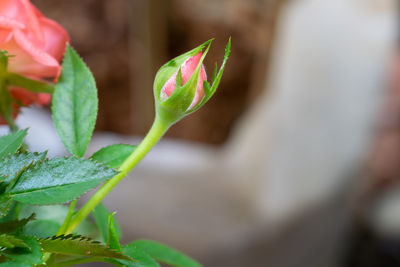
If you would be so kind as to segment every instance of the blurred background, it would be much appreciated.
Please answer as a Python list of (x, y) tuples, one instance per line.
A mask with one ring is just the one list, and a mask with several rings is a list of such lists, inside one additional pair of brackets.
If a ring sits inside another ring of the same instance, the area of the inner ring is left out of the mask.
[[(98, 86), (100, 104), (96, 132), (87, 155), (106, 145), (118, 143), (137, 144), (149, 128), (154, 115), (152, 85), (155, 72), (165, 62), (211, 38), (216, 38), (204, 63), (210, 75), (215, 62), (221, 63), (227, 39), (232, 36), (232, 52), (220, 86), (215, 96), (205, 107), (178, 123), (134, 171), (105, 200), (105, 205), (116, 212), (122, 228), (124, 243), (136, 238), (151, 238), (178, 248), (210, 267), (269, 266), (279, 267), (300, 266), (340, 267), (400, 266), (400, 78), (399, 9), (397, 0), (75, 0), (31, 0), (42, 12), (65, 27), (71, 36), (71, 42), (93, 71)], [(44, 150), (50, 145), (50, 155), (66, 154), (55, 132), (48, 110), (30, 108), (18, 119), (19, 126), (30, 126), (29, 144), (35, 150)]]

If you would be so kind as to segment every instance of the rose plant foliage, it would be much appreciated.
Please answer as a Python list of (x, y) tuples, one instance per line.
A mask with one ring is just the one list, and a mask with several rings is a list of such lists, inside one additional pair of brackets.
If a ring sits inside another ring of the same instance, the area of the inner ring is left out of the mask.
[[(203, 106), (215, 92), (220, 82), (230, 51), (229, 40), (221, 67), (215, 69), (209, 83), (203, 62), (211, 45), (212, 39), (192, 50), (173, 59), (160, 68), (155, 78), (154, 93), (156, 115), (153, 126), (138, 146), (119, 144), (104, 147), (88, 158), (84, 156), (93, 132), (97, 116), (98, 104), (96, 83), (89, 69), (69, 43), (69, 37), (66, 31), (56, 22), (47, 18), (27, 0), (0, 0), (0, 124), (9, 124), (10, 134), (0, 137), (0, 266), (69, 266), (89, 262), (106, 262), (118, 266), (153, 267), (164, 265), (183, 267), (202, 266), (194, 260), (178, 251), (158, 242), (149, 240), (136, 240), (127, 244), (120, 244), (121, 231), (113, 214), (100, 202), (143, 158), (173, 124)], [(71, 155), (61, 158), (48, 158), (46, 150), (40, 153), (29, 151), (24, 139), (29, 129), (19, 129), (14, 122), (21, 108), (32, 104), (45, 105), (51, 102), (53, 121), (61, 140)], [(75, 207), (77, 198), (94, 188), (98, 188), (91, 198), (79, 209)]]

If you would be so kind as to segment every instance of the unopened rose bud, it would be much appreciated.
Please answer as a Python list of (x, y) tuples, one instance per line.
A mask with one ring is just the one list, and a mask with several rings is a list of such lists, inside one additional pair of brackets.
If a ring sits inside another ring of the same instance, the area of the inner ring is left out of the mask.
[(230, 52), (230, 39), (226, 48), (224, 60), (220, 69), (215, 69), (211, 84), (207, 82), (207, 78), (204, 66), (203, 61), (210, 47), (212, 40), (210, 40), (188, 52), (179, 56), (162, 66), (157, 73), (154, 84), (154, 94), (156, 105), (156, 109), (157, 117), (171, 124), (176, 122), (185, 116), (197, 110), (207, 102), (215, 92), (218, 86), (228, 57)]
[[(202, 57), (202, 52), (200, 52), (196, 55), (191, 57), (184, 62), (181, 67), (182, 79), (182, 84), (186, 84), (193, 74)], [(203, 63), (201, 66), (200, 72), (197, 83), (196, 92), (192, 102), (188, 109), (189, 110), (195, 106), (201, 101), (204, 96), (203, 80), (204, 81), (208, 80), (205, 71)], [(164, 101), (168, 99), (176, 88), (176, 82), (178, 71), (176, 71), (173, 75), (165, 84), (161, 90), (161, 100)]]

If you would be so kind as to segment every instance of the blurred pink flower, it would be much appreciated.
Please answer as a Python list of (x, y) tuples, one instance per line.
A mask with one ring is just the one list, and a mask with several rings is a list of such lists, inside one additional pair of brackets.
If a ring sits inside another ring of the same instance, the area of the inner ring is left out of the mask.
[[(0, 0), (0, 49), (6, 51), (13, 56), (9, 58), (8, 71), (29, 77), (34, 79), (47, 78), (52, 78), (56, 79), (59, 75), (61, 68), (60, 62), (65, 51), (67, 42), (69, 42), (69, 35), (59, 24), (52, 20), (45, 17), (36, 7), (31, 4), (29, 0)], [(51, 99), (51, 95), (40, 93), (35, 93), (19, 88), (10, 88), (10, 92), (13, 97), (24, 105), (30, 105), (34, 103), (41, 105), (48, 104)]]

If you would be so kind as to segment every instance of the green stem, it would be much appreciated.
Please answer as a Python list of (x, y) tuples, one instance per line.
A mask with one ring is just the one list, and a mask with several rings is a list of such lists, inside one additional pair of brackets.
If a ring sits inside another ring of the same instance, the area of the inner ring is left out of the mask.
[(48, 93), (52, 94), (54, 91), (54, 85), (50, 83), (42, 81), (36, 80), (31, 79), (14, 73), (6, 73), (5, 76), (5, 80), (7, 85), (12, 86), (16, 86), (21, 87), (27, 90), (38, 93)]
[[(64, 233), (70, 222), (75, 208), (76, 202), (76, 200), (73, 200), (70, 205), (70, 207), (65, 219), (62, 225), (58, 231), (57, 230), (56, 236), (58, 236)], [(47, 252), (46, 251), (43, 255), (42, 260), (45, 262), (47, 262), (50, 258), (52, 254), (53, 253)]]
[(11, 132), (16, 132), (18, 131), (18, 127), (15, 123), (10, 114), (3, 114), (3, 116), (7, 122), (9, 126)]
[(86, 217), (102, 200), (145, 156), (151, 149), (160, 139), (168, 129), (171, 124), (165, 122), (157, 117), (156, 118), (151, 129), (143, 140), (140, 144), (134, 151), (124, 162), (118, 170), (119, 172), (118, 174), (104, 184), (89, 200), (74, 217), (71, 221), (68, 227), (65, 232), (65, 234), (69, 234), (73, 232), (77, 227)]
[(56, 234), (56, 235), (60, 235), (64, 233), (68, 226), (71, 221), (73, 213), (74, 213), (75, 206), (76, 204), (76, 200), (73, 200), (70, 205), (70, 207), (63, 224), (60, 228)]

